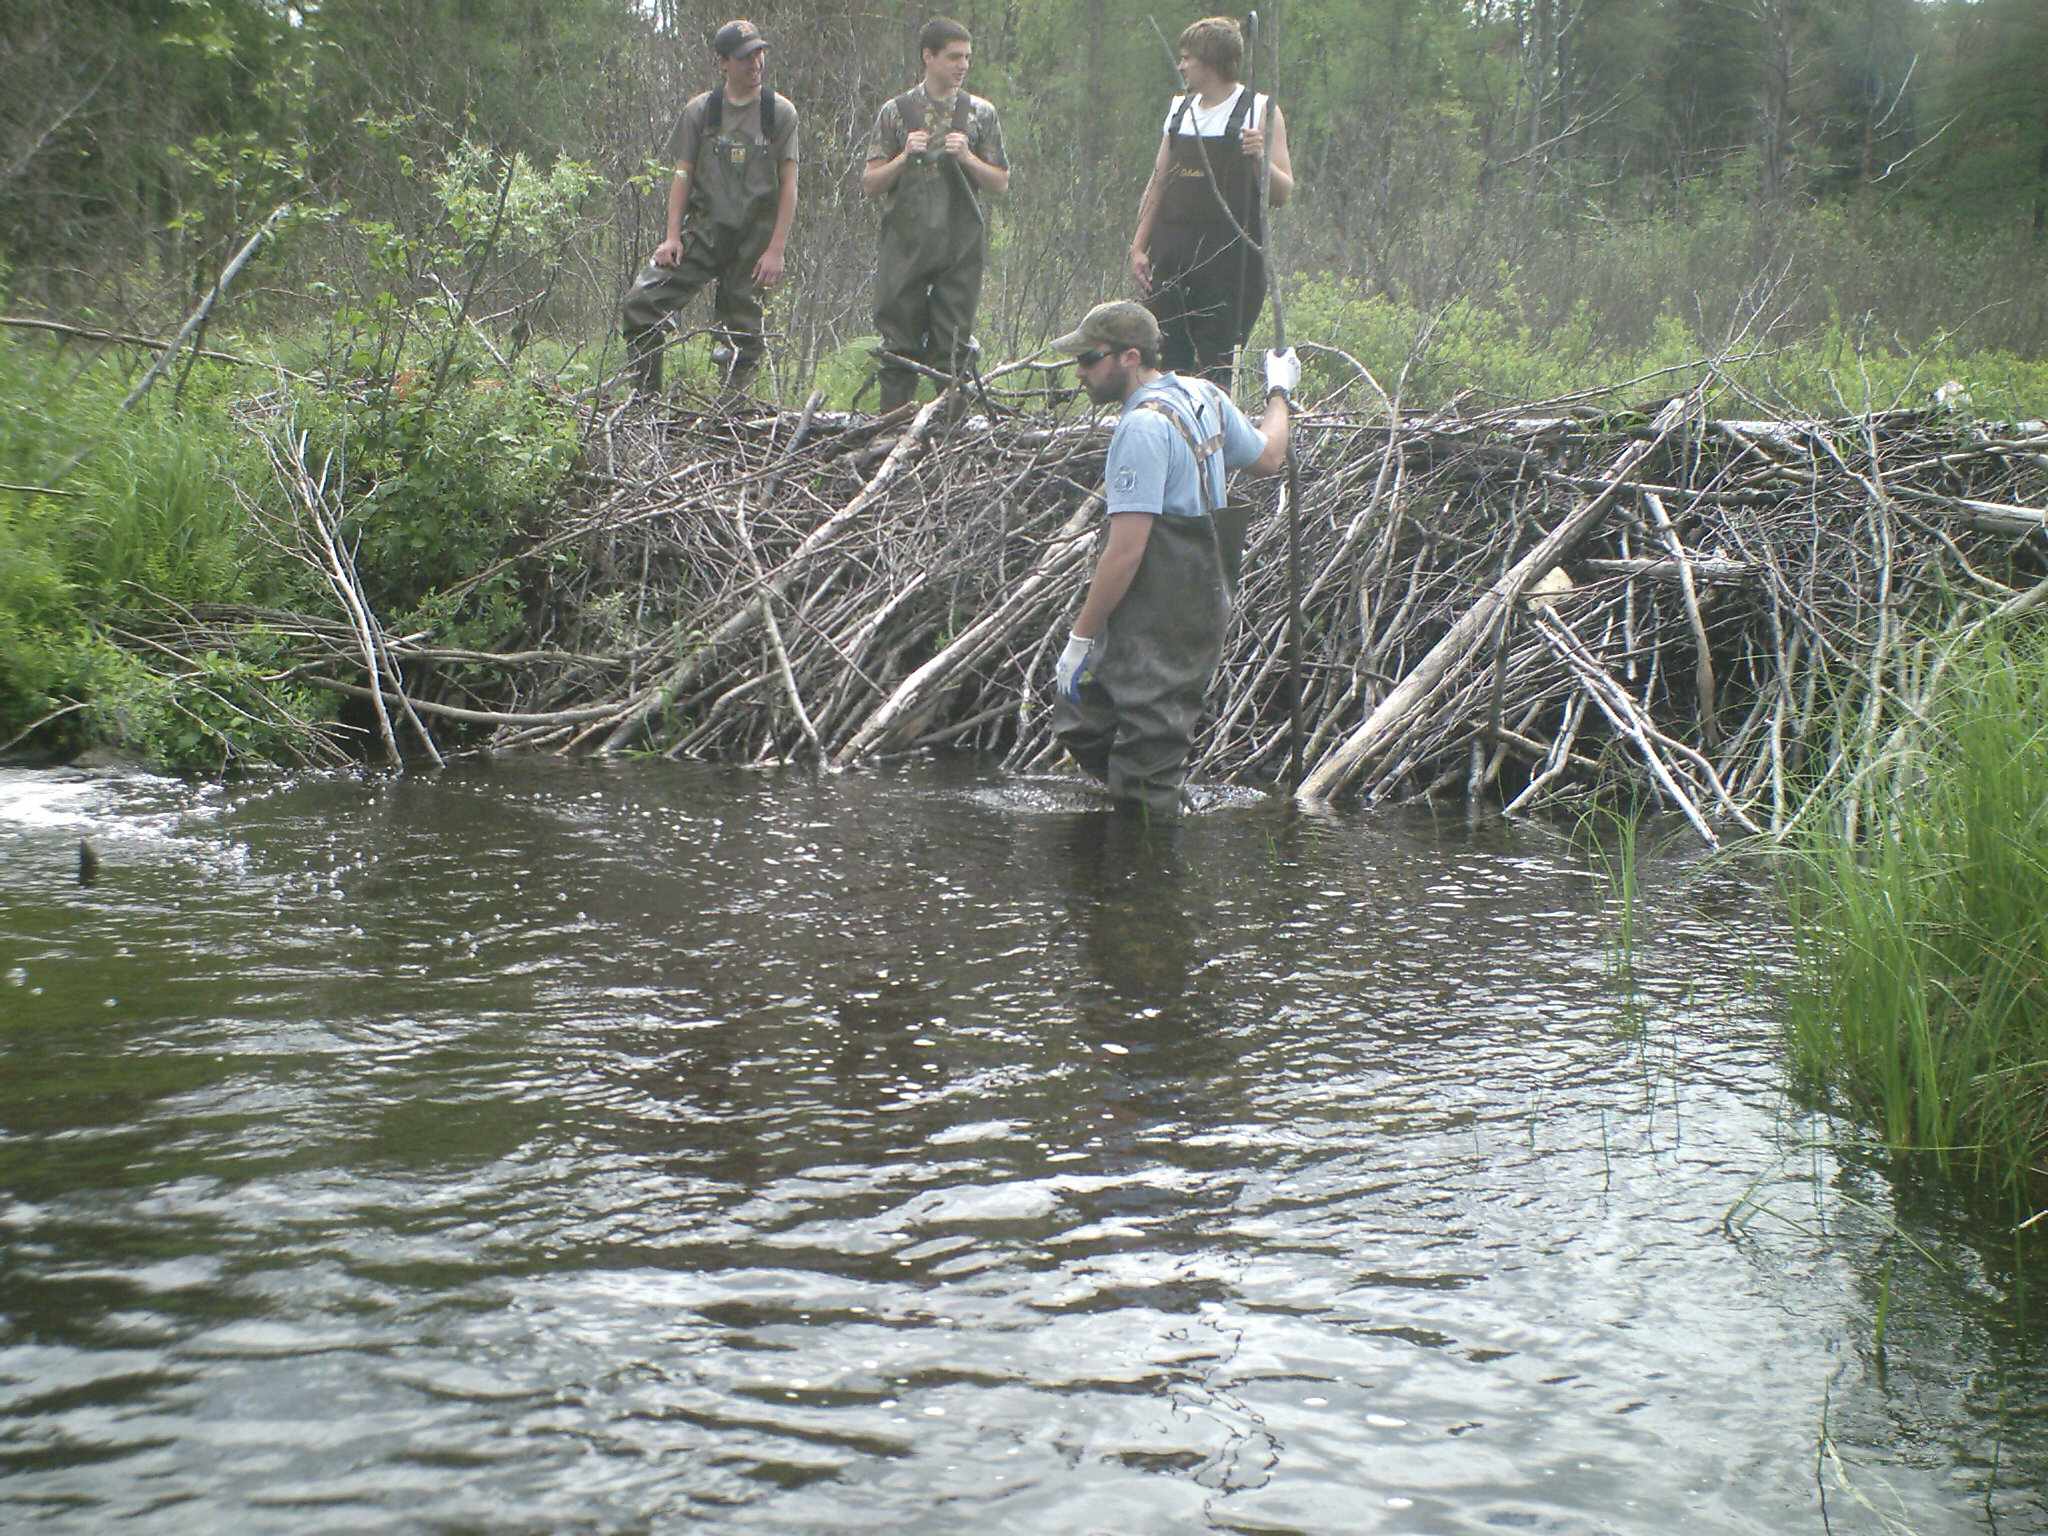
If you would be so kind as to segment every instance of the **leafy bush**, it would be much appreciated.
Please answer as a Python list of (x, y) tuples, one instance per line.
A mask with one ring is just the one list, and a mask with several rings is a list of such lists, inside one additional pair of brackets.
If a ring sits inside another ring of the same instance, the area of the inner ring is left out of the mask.
[[(334, 389), (311, 384), (297, 392), (295, 423), (308, 432), (308, 464), (328, 467), (340, 491), (343, 530), (354, 547), (357, 570), (373, 608), (390, 623), (442, 616), (432, 596), (478, 575), (538, 531), (538, 518), (574, 461), (580, 440), (567, 402), (536, 381), (494, 374), (470, 350), (458, 348), (439, 383), (427, 367), (361, 374)], [(513, 575), (501, 572), (471, 601), (482, 608), (467, 621), (468, 638), (482, 644), (512, 614)], [(365, 347), (351, 359), (361, 365), (373, 365), (376, 353)]]

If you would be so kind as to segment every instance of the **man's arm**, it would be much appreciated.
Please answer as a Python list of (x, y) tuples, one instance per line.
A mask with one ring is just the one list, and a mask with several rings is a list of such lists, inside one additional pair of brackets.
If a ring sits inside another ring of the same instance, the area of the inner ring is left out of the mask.
[(668, 196), (666, 236), (657, 248), (652, 259), (656, 266), (672, 267), (679, 264), (682, 250), (681, 235), (682, 220), (688, 203), (693, 175), (693, 164), (688, 160), (677, 161)]
[(783, 274), (785, 245), (793, 220), (797, 197), (798, 163), (794, 158), (781, 163), (777, 210), (769, 244), (753, 269), (753, 280), (759, 287), (772, 288), (778, 284)]
[(1100, 637), (1108, 619), (1128, 591), (1141, 562), (1156, 514), (1145, 512), (1121, 512), (1110, 515), (1108, 538), (1093, 574), (1081, 610), (1070, 629), (1073, 635), (1091, 641)]
[(901, 148), (890, 154), (887, 149), (891, 138), (890, 124), (893, 114), (893, 108), (885, 105), (870, 140), (870, 153), (862, 172), (861, 191), (867, 197), (879, 196), (895, 188), (911, 155), (924, 153), (930, 135), (924, 129), (907, 133)]
[[(1269, 102), (1268, 109), (1273, 137), (1273, 146), (1270, 188), (1270, 204), (1274, 209), (1285, 205), (1294, 189), (1294, 183), (1284, 117), (1278, 106)], [(1260, 157), (1264, 149), (1263, 130), (1253, 129), (1242, 134), (1242, 150), (1247, 156)]]
[(1149, 245), (1156, 218), (1158, 200), (1171, 164), (1171, 147), (1163, 133), (1150, 176), (1142, 194), (1138, 221), (1129, 252), (1129, 268), (1140, 298), (1149, 296), (1152, 285), (1152, 268), (1149, 256)]
[(993, 152), (993, 159), (985, 159), (971, 148), (965, 132), (948, 132), (942, 141), (943, 148), (954, 156), (974, 187), (993, 196), (1008, 192), (1010, 174), (1002, 144), (999, 122), (990, 107), (983, 123), (982, 145)]
[(954, 155), (967, 175), (980, 190), (995, 195), (1006, 193), (1009, 185), (1011, 171), (1005, 166), (994, 165), (978, 157), (968, 145), (967, 137), (964, 133), (954, 132), (948, 134), (944, 142), (947, 150)]
[(1262, 419), (1256, 429), (1265, 442), (1264, 450), (1244, 468), (1254, 476), (1268, 476), (1278, 473), (1285, 463), (1290, 431), (1290, 406), (1286, 391), (1277, 389), (1269, 392)]
[(922, 152), (927, 135), (921, 131), (911, 134), (905, 148), (892, 158), (870, 158), (864, 166), (861, 182), (862, 195), (870, 197), (877, 196), (892, 190), (899, 180), (909, 155)]

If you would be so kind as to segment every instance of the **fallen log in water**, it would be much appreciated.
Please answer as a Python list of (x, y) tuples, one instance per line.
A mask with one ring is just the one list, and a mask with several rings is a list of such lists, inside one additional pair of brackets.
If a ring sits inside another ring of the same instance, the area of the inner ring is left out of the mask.
[[(1781, 829), (1831, 754), (1833, 732), (1872, 699), (1912, 689), (1912, 645), (1925, 626), (2001, 606), (2023, 612), (2048, 566), (2048, 465), (2038, 447), (1935, 412), (1898, 412), (1832, 421), (1712, 420), (1688, 397), (1655, 413), (1305, 414), (1298, 420), (1306, 646), (1301, 694), (1309, 796), (1496, 796), (1516, 810), (1626, 782), (1681, 811), (1711, 840), (1717, 826)], [(1107, 423), (1074, 415), (952, 422), (936, 401), (906, 422), (795, 412), (740, 419), (640, 408), (606, 417), (590, 437), (577, 491), (546, 536), (500, 563), (523, 577), (534, 622), (503, 652), (435, 652), (424, 636), (385, 637), (353, 602), (345, 623), (301, 622), (305, 680), (483, 731), (483, 745), (571, 751), (639, 747), (726, 761), (819, 760), (838, 766), (939, 744), (1041, 769), (1058, 759), (1047, 732), (1046, 682), (1090, 567)], [(1271, 786), (1287, 762), (1283, 524), (1267, 481), (1246, 555), (1241, 609), (1196, 750), (1198, 776)], [(313, 556), (330, 575), (335, 508), (314, 519)]]

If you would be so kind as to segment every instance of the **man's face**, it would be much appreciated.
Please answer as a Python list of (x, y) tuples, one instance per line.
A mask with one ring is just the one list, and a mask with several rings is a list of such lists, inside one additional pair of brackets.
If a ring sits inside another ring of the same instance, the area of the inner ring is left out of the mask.
[(718, 62), (725, 76), (729, 94), (742, 95), (759, 88), (762, 79), (767, 48), (757, 48), (743, 57), (721, 57)]
[(1128, 397), (1137, 383), (1131, 360), (1137, 355), (1130, 349), (1120, 352), (1106, 348), (1098, 347), (1076, 359), (1078, 377), (1093, 403), (1098, 406), (1119, 403)]
[(972, 43), (964, 41), (953, 41), (936, 52), (926, 51), (923, 56), (928, 76), (946, 93), (957, 91), (964, 83), (972, 59)]
[(1182, 49), (1178, 56), (1177, 67), (1184, 89), (1200, 92), (1206, 89), (1217, 80), (1215, 71), (1189, 51)]

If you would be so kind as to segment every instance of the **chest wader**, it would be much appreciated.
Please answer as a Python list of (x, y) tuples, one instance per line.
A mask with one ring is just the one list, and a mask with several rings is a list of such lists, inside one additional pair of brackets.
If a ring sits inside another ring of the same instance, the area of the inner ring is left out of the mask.
[(1197, 371), (1228, 389), (1233, 350), (1247, 341), (1264, 296), (1264, 259), (1236, 234), (1230, 215), (1261, 244), (1264, 238), (1257, 162), (1242, 152), (1242, 132), (1255, 99), (1252, 90), (1242, 89), (1220, 136), (1207, 139), (1183, 130), (1190, 114), (1190, 98), (1184, 97), (1168, 129), (1169, 161), (1148, 246), (1154, 274), (1153, 292), (1145, 301), (1162, 328), (1162, 364), (1170, 371)]
[(713, 92), (707, 104), (683, 222), (681, 258), (675, 267), (644, 266), (623, 305), (623, 328), (628, 350), (628, 366), (643, 389), (657, 393), (661, 385), (661, 334), (665, 321), (707, 284), (714, 284), (714, 321), (722, 335), (713, 358), (729, 365), (728, 386), (743, 390), (758, 370), (764, 348), (765, 308), (752, 271), (771, 240), (780, 188), (780, 164), (774, 145), (777, 97), (763, 88), (758, 132), (724, 124), (724, 91)]
[[(973, 325), (981, 287), (986, 244), (983, 212), (962, 165), (942, 148), (934, 147), (907, 159), (882, 219), (876, 281), (876, 326), (883, 349), (955, 375), (971, 360)], [(881, 410), (886, 412), (914, 398), (919, 374), (885, 361), (879, 372)], [(913, 90), (894, 102), (905, 133), (928, 130), (924, 96)], [(950, 131), (971, 134), (974, 120), (970, 98), (963, 87), (955, 96)]]
[[(1161, 400), (1146, 400), (1137, 407), (1167, 416), (1194, 456), (1200, 516), (1163, 513), (1154, 517), (1142, 558), (1129, 590), (1109, 616), (1090, 674), (1080, 686), (1078, 702), (1056, 698), (1052, 722), (1055, 737), (1086, 773), (1104, 782), (1111, 797), (1158, 817), (1179, 814), (1191, 742), (1210, 680), (1221, 658), (1228, 618), (1235, 602), (1249, 507), (1233, 502), (1211, 511), (1209, 464), (1222, 451), (1222, 433), (1199, 441), (1180, 412)], [(1106, 526), (1098, 536), (1097, 559), (1109, 536)]]

